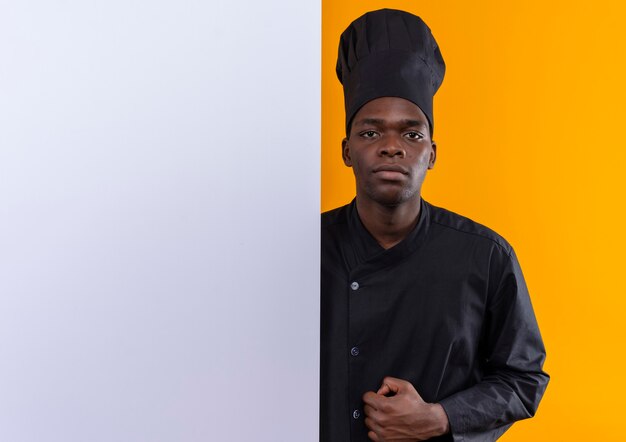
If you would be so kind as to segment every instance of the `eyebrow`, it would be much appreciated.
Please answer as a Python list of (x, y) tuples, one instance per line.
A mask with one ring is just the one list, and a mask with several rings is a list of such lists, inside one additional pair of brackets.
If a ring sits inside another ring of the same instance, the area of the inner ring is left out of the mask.
[[(370, 125), (379, 126), (385, 124), (385, 120), (376, 118), (364, 118), (357, 121), (355, 125), (358, 126)], [(424, 127), (428, 125), (424, 121), (418, 120), (409, 119), (405, 119), (400, 121), (402, 127)]]

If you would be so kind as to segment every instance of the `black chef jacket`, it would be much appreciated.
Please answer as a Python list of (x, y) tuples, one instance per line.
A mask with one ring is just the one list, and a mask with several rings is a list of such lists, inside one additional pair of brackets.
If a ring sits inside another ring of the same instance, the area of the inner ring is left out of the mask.
[(378, 390), (385, 375), (410, 381), (426, 402), (440, 403), (448, 415), (451, 433), (431, 440), (450, 441), (491, 441), (500, 436), (513, 422), (533, 416), (550, 377), (542, 370), (545, 352), (522, 273), (512, 247), (496, 233), (468, 219), (422, 201), (419, 220), (415, 228), (402, 242), (387, 250), (381, 247), (363, 226), (357, 212), (355, 202), (322, 215), (321, 288), (321, 360), (320, 441), (327, 442), (368, 441), (364, 418), (362, 397), (365, 392)]

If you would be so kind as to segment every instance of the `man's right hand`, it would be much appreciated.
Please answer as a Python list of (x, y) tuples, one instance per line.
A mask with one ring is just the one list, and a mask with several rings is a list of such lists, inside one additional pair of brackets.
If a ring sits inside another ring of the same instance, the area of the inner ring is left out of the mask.
[(377, 392), (368, 392), (362, 397), (365, 403), (364, 410), (366, 416), (365, 423), (369, 430), (368, 437), (374, 442), (395, 441), (423, 441), (449, 432), (449, 424), (447, 416), (441, 404), (431, 404), (424, 401), (411, 383), (405, 380), (390, 377), (386, 377)]

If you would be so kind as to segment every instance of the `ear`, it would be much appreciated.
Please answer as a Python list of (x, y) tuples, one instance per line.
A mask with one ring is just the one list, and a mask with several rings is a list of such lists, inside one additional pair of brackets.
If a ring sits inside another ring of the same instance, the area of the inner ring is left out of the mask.
[(435, 142), (433, 140), (431, 143), (432, 150), (431, 151), (429, 162), (428, 169), (433, 169), (436, 161), (436, 150), (437, 146)]
[(342, 141), (342, 156), (344, 163), (347, 167), (352, 167), (350, 152), (349, 142), (348, 138), (344, 138)]

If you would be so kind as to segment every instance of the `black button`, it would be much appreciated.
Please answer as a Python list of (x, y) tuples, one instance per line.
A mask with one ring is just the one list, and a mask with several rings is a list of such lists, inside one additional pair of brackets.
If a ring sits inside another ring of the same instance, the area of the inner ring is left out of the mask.
[(352, 356), (358, 356), (360, 352), (359, 348), (357, 347), (353, 347), (350, 352)]
[(357, 409), (355, 409), (352, 414), (353, 418), (355, 419), (359, 419), (360, 415), (360, 411)]

